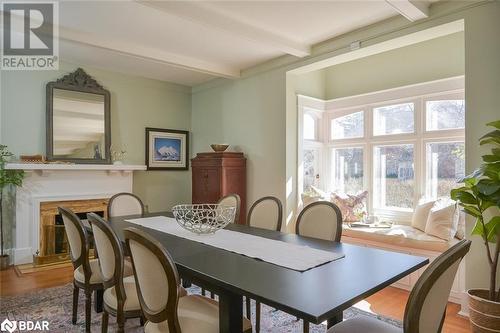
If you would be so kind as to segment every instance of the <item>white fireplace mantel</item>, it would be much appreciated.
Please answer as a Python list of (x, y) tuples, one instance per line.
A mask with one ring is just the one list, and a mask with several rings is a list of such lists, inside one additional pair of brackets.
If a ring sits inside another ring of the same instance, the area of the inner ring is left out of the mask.
[(4, 169), (11, 169), (24, 170), (27, 172), (35, 172), (41, 175), (50, 173), (57, 170), (70, 171), (82, 171), (87, 170), (106, 171), (110, 173), (115, 173), (119, 172), (124, 173), (129, 173), (135, 171), (147, 170), (145, 165), (136, 165), (114, 164), (78, 164), (54, 163), (50, 164), (36, 163), (7, 163)]
[(133, 172), (147, 170), (145, 165), (114, 165), (92, 164), (44, 164), (10, 163), (6, 165), (6, 169), (15, 169), (27, 171), (27, 176), (23, 181), (23, 185), (17, 190), (16, 199), (16, 223), (15, 234), (14, 263), (19, 264), (33, 262), (33, 256), (39, 248), (40, 218), (40, 206), (41, 202), (56, 201), (79, 200), (106, 198), (120, 192), (132, 192), (133, 184)]

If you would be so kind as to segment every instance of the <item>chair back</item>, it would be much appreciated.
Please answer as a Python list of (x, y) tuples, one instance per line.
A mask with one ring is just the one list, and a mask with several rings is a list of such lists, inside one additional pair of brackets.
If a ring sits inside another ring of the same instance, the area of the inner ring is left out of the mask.
[(236, 207), (235, 217), (232, 223), (239, 221), (239, 217), (240, 211), (241, 200), (238, 194), (230, 194), (221, 198), (217, 203), (218, 204), (231, 207)]
[(116, 216), (139, 215), (144, 215), (144, 205), (140, 198), (132, 193), (123, 192), (113, 195), (108, 202), (107, 214), (108, 212), (108, 218)]
[(340, 242), (342, 231), (342, 217), (340, 209), (333, 203), (326, 201), (317, 201), (306, 206), (300, 213), (297, 219), (296, 226), (296, 234), (314, 238)]
[(76, 269), (82, 265), (86, 283), (89, 281), (92, 273), (89, 262), (88, 253), (89, 248), (87, 239), (88, 239), (87, 233), (83, 224), (77, 215), (70, 209), (62, 207), (58, 207), (58, 211), (62, 218), (70, 249), (70, 256), (74, 269)]
[(247, 222), (249, 226), (272, 230), (281, 231), (283, 210), (281, 201), (277, 198), (272, 196), (267, 196), (259, 199), (252, 205), (249, 211), (248, 215)]
[(471, 244), (471, 240), (463, 240), (443, 253), (430, 264), (417, 281), (411, 292), (405, 309), (404, 322), (404, 333), (436, 333), (441, 332), (446, 310), (447, 303), (457, 270), (461, 261), (468, 252)]
[(148, 320), (154, 323), (167, 321), (168, 327), (168, 332), (175, 333), (180, 331), (180, 324), (177, 316), (179, 276), (174, 261), (166, 250), (158, 241), (148, 234), (136, 228), (125, 228), (124, 233), (126, 244), (131, 256), (137, 290), (143, 313)]
[(99, 255), (98, 258), (103, 278), (103, 282), (104, 288), (108, 288), (115, 286), (118, 303), (123, 304), (126, 298), (126, 295), (123, 284), (124, 264), (124, 256), (120, 241), (107, 222), (95, 213), (88, 213), (87, 218), (91, 225), (96, 249)]

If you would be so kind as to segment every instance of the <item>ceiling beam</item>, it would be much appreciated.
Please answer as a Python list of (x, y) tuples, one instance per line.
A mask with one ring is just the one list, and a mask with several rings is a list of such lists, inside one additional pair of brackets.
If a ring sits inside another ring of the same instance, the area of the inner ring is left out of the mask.
[(170, 14), (175, 16), (180, 17), (205, 26), (209, 28), (221, 30), (234, 36), (246, 39), (255, 43), (268, 46), (294, 56), (300, 57), (304, 57), (311, 54), (311, 46), (294, 41), (270, 31), (257, 26), (248, 22), (243, 22), (228, 15), (220, 11), (208, 2), (198, 1), (161, 1), (135, 0), (139, 3)]
[[(117, 53), (158, 63), (216, 76), (228, 78), (236, 78), (240, 77), (240, 69), (229, 66), (208, 62), (198, 59), (174, 53), (167, 52), (157, 49), (115, 39), (104, 38), (100, 36), (79, 31), (62, 26), (59, 26), (59, 39), (66, 42), (79, 44), (106, 50)], [(11, 15), (11, 19), (16, 20), (23, 20), (23, 16)], [(0, 14), (3, 15), (1, 10)]]
[(240, 77), (240, 69), (224, 65), (208, 62), (198, 59), (174, 53), (166, 52), (161, 50), (118, 40), (114, 39), (107, 39), (93, 35), (70, 30), (66, 28), (60, 27), (59, 34), (59, 38), (64, 41), (73, 42), (110, 51), (129, 56), (143, 59), (166, 65), (173, 66), (220, 77), (231, 78), (236, 78)]
[(394, 8), (398, 12), (403, 16), (412, 22), (429, 17), (429, 9), (428, 11), (429, 4), (422, 1), (398, 0), (386, 0), (386, 2)]

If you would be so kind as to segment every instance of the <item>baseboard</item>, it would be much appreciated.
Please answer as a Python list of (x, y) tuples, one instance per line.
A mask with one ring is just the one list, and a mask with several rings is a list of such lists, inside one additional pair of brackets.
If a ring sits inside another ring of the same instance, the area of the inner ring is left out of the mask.
[(13, 264), (16, 265), (31, 263), (33, 262), (33, 257), (32, 248), (15, 248), (14, 251), (13, 260), (14, 260)]

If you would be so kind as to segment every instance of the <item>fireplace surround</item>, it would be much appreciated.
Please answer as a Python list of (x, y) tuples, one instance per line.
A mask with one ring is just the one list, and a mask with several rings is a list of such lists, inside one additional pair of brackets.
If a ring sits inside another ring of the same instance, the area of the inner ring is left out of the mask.
[[(60, 242), (59, 247), (64, 247), (64, 239), (61, 240), (61, 232), (55, 230), (58, 228), (55, 219), (57, 207), (62, 205), (81, 213), (92, 211), (105, 213), (108, 199), (113, 195), (120, 192), (132, 192), (133, 184), (133, 173), (147, 169), (142, 165), (92, 165), (62, 164), (32, 164), (12, 163), (6, 165), (6, 169), (22, 169), (26, 171), (26, 176), (23, 182), (23, 186), (17, 189), (14, 246), (10, 251), (15, 265), (30, 263), (44, 263), (52, 259), (62, 259), (66, 253), (61, 258), (57, 258), (55, 241), (57, 233)], [(48, 232), (40, 232), (44, 227)]]

